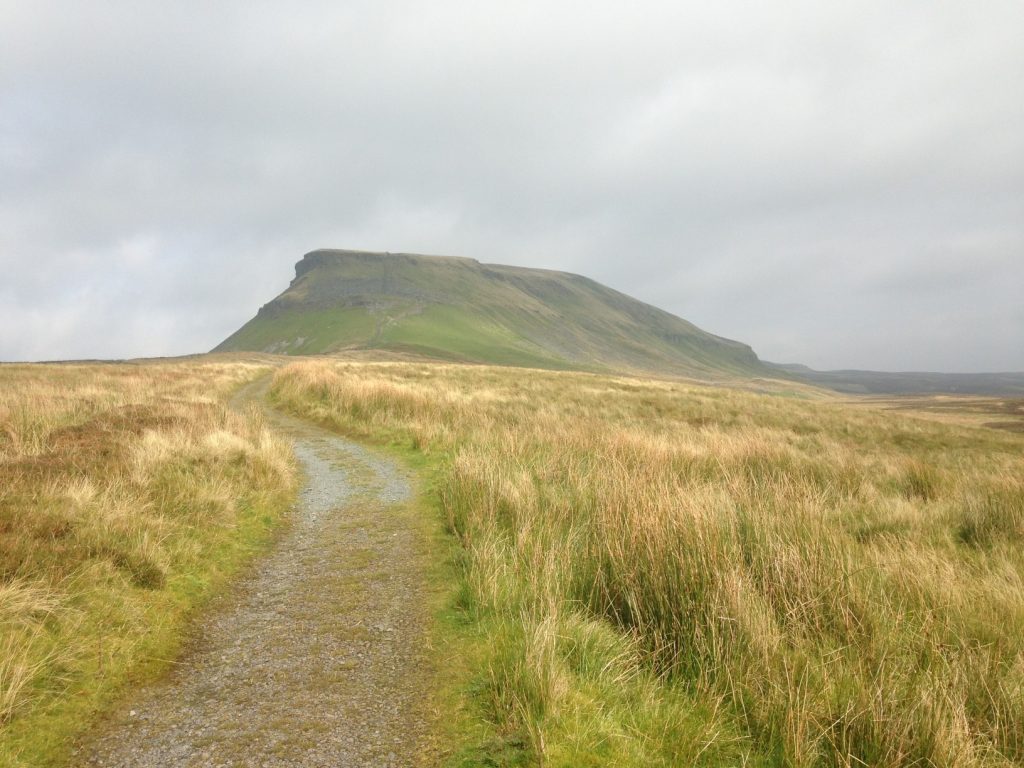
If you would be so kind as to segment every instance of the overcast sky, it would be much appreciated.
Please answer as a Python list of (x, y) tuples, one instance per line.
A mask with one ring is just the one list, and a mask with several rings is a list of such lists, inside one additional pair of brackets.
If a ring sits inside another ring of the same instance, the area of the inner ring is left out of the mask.
[(610, 3), (350, 0), (323, 2), (60, 2), (0, 0), (0, 360), (166, 355), (209, 350), (286, 287), (302, 254), (318, 246), (437, 253), (578, 272), (686, 318), (709, 331), (750, 343), (763, 359), (831, 368), (962, 371), (1024, 370), (1024, 4), (1019, 0)]

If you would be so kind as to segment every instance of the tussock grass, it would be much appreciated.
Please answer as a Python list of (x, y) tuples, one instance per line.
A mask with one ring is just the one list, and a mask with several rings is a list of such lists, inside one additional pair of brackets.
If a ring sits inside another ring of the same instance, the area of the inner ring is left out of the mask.
[(406, 363), (301, 362), (278, 371), (272, 391), (278, 401), (294, 411), (349, 431), (401, 440), (442, 463), (438, 490), (448, 526), (462, 550), (461, 608), (489, 645), (479, 664), (479, 705), (508, 743), (520, 743), (519, 758), (545, 765), (999, 766), (1024, 764), (1024, 441), (1017, 435), (930, 421), (825, 401), (809, 401), (685, 384), (578, 374)]
[(128, 683), (157, 669), (175, 650), (187, 612), (255, 550), (288, 504), (295, 481), (289, 447), (272, 437), (256, 410), (242, 415), (226, 409), (225, 399), (236, 387), (268, 369), (247, 363), (189, 363), (132, 365), (0, 366), (0, 765), (60, 764), (74, 738)]

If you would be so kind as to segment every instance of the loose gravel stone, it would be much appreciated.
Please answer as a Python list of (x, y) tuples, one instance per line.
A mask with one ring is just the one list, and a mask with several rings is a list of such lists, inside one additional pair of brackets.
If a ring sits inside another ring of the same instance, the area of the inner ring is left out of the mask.
[[(306, 423), (268, 411), (268, 418), (282, 434), (292, 437), (306, 480), (289, 528), (255, 570), (200, 621), (188, 651), (167, 678), (139, 693), (79, 750), (79, 764), (141, 768), (172, 766), (406, 766), (423, 764), (429, 729), (426, 709), (431, 677), (425, 651), (428, 595), (426, 543), (412, 515), (410, 477), (393, 459)], [(240, 398), (252, 400), (261, 393), (254, 385)]]

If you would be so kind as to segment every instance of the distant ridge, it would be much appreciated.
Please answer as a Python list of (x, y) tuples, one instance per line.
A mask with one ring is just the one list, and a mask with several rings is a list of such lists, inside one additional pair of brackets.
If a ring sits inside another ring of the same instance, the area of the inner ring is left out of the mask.
[(581, 276), (562, 272), (481, 263), (469, 258), (323, 249), (308, 253), (296, 266), (296, 277), (285, 291), (260, 309), (254, 318), (216, 347), (214, 351), (258, 351), (283, 354), (320, 354), (349, 349), (376, 349), (418, 354), (445, 360), (601, 371), (616, 370), (691, 376), (706, 379), (764, 377), (789, 378), (781, 369), (762, 363), (748, 345), (713, 335), (678, 317)]
[(1024, 397), (1024, 372), (970, 373), (906, 372), (887, 372), (856, 370), (817, 371), (800, 364), (782, 364), (766, 363), (812, 384), (851, 394), (925, 395), (930, 394), (967, 394), (971, 395)]

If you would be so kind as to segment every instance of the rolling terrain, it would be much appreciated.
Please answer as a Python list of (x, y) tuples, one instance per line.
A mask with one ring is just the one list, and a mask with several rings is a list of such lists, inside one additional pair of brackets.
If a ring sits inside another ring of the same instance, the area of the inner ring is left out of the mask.
[(749, 346), (705, 332), (684, 320), (578, 275), (546, 270), (484, 264), (472, 259), (338, 250), (317, 250), (306, 255), (298, 264), (292, 285), (213, 351), (255, 351), (295, 355), (317, 354), (356, 349), (386, 350), (444, 360), (561, 369), (644, 372), (718, 379), (759, 377), (788, 378), (784, 372), (763, 364)]

